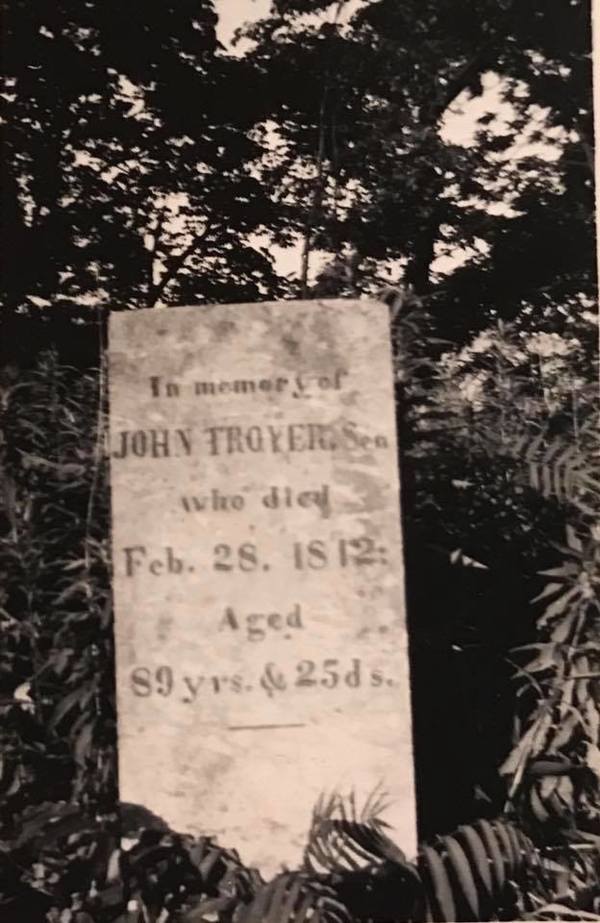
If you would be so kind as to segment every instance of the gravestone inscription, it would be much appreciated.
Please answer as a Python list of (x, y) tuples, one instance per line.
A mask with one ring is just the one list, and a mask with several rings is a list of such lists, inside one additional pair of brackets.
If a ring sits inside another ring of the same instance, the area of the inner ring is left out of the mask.
[(145, 805), (177, 830), (215, 835), (222, 845), (239, 849), (242, 859), (268, 872), (300, 861), (313, 806), (322, 793), (354, 793), (359, 802), (378, 786), (388, 795), (387, 819), (398, 844), (410, 854), (416, 841), (408, 666), (393, 387), (387, 307), (379, 302), (359, 301), (287, 302), (115, 312), (110, 319), (110, 438), (120, 786), (122, 800)]

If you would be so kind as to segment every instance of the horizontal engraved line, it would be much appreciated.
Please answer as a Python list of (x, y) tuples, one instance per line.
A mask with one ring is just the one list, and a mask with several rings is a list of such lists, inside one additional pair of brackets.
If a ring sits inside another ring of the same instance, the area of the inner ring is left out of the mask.
[(229, 731), (252, 730), (262, 730), (296, 728), (301, 728), (307, 726), (302, 723), (288, 723), (286, 724), (264, 724), (254, 725), (232, 726), (227, 727)]

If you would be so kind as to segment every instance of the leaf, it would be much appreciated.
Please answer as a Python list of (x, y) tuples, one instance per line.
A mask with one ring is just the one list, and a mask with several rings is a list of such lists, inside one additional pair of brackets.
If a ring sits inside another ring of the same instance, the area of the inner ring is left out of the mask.
[(73, 560), (69, 561), (63, 565), (63, 570), (67, 572), (86, 566), (87, 562), (85, 558), (80, 558)]
[(497, 821), (497, 825), (503, 824), (502, 825), (506, 831), (512, 847), (513, 861), (513, 871), (517, 874), (521, 871), (523, 864), (523, 852), (516, 828), (510, 823), (504, 823), (501, 820)]
[(546, 824), (550, 818), (550, 815), (543, 803), (534, 785), (532, 786), (529, 793), (529, 798), (530, 808), (535, 819), (542, 824)]
[(547, 584), (545, 588), (535, 597), (532, 599), (532, 603), (536, 603), (550, 596), (563, 591), (564, 587), (563, 583), (553, 582)]
[(380, 812), (387, 808), (387, 795), (377, 787), (369, 795), (361, 811), (357, 809), (354, 792), (346, 799), (338, 793), (320, 797), (313, 811), (312, 821), (304, 856), (305, 868), (315, 873), (344, 871), (372, 867), (385, 862), (394, 862), (406, 870), (410, 867), (402, 851), (384, 832), (385, 825)]
[(184, 913), (181, 919), (181, 923), (206, 923), (206, 920), (212, 915), (216, 915), (217, 920), (221, 918), (221, 915), (233, 909), (236, 901), (235, 897), (229, 896), (224, 896), (215, 898), (202, 898), (200, 902), (193, 908)]
[(556, 790), (558, 783), (558, 776), (545, 776), (536, 783), (536, 790), (543, 803), (547, 801), (552, 793)]
[(569, 776), (563, 776), (558, 779), (557, 785), (555, 791), (555, 795), (561, 802), (563, 813), (574, 814), (575, 810), (574, 793), (574, 784)]
[(90, 684), (86, 684), (85, 686), (76, 688), (63, 697), (55, 709), (51, 717), (49, 724), (50, 728), (54, 729), (69, 712), (78, 705), (80, 705), (86, 690), (89, 690)]
[(592, 769), (600, 780), (600, 749), (596, 743), (592, 742), (587, 742), (586, 758), (586, 762), (590, 769)]
[[(591, 683), (589, 679), (577, 679), (575, 687), (575, 703), (579, 708), (583, 708), (590, 697), (592, 688)], [(584, 720), (580, 715), (580, 722), (583, 726)]]
[(533, 674), (546, 671), (556, 667), (555, 653), (558, 646), (552, 642), (542, 646), (537, 656), (531, 661), (525, 665), (523, 669), (527, 672)]
[(474, 826), (480, 834), (488, 855), (491, 861), (491, 868), (493, 875), (495, 885), (494, 890), (496, 895), (501, 893), (505, 884), (505, 869), (503, 855), (501, 847), (493, 827), (486, 819), (480, 819)]
[(284, 872), (262, 887), (250, 903), (238, 906), (235, 915), (235, 923), (293, 923), (306, 919), (313, 919), (322, 923), (350, 923), (348, 913), (344, 906), (335, 899), (334, 892), (324, 884), (299, 872)]
[(583, 551), (583, 544), (572, 525), (567, 522), (566, 529), (566, 533), (567, 543), (570, 548), (575, 550), (580, 555)]
[(565, 717), (560, 723), (556, 732), (551, 738), (548, 747), (548, 753), (555, 753), (566, 745), (571, 739), (575, 731), (582, 722), (581, 718), (575, 709), (571, 709)]
[(559, 707), (561, 719), (566, 715), (571, 712), (572, 707), (573, 695), (575, 688), (575, 681), (570, 678), (563, 683), (560, 703)]
[(460, 548), (450, 552), (449, 558), (452, 564), (458, 564), (464, 567), (471, 567), (476, 569), (489, 570), (488, 566), (467, 555)]
[(463, 898), (474, 921), (480, 919), (480, 906), (476, 886), (468, 859), (458, 841), (453, 836), (444, 836), (443, 841), (447, 851), (449, 862), (454, 872), (462, 893)]
[(465, 851), (469, 857), (473, 869), (479, 879), (484, 890), (485, 896), (489, 899), (492, 895), (493, 887), (492, 878), (489, 865), (488, 855), (480, 836), (471, 825), (465, 825), (458, 828), (457, 834)]
[(553, 629), (551, 633), (551, 640), (557, 645), (561, 645), (566, 642), (577, 620), (578, 614), (576, 609), (571, 609), (565, 616)]
[[(580, 571), (580, 567), (574, 563), (569, 561), (557, 567), (544, 570), (539, 572), (541, 576), (548, 576), (556, 578), (562, 578), (564, 582), (578, 575)], [(560, 546), (554, 546), (564, 553), (570, 553), (570, 550)]]
[(429, 885), (438, 908), (436, 919), (444, 921), (456, 921), (455, 903), (449, 878), (442, 859), (436, 850), (427, 846), (423, 846), (420, 851), (418, 859), (418, 865), (421, 875)]
[(499, 770), (502, 775), (512, 775), (513, 778), (510, 789), (511, 798), (519, 785), (527, 763), (532, 757), (537, 755), (545, 744), (546, 735), (552, 724), (552, 716), (546, 709), (539, 712), (514, 748), (501, 766)]
[(88, 580), (80, 580), (70, 584), (57, 596), (54, 602), (55, 606), (58, 606), (67, 601), (80, 594), (89, 599), (92, 595), (92, 586)]
[(25, 811), (22, 817), (21, 828), (16, 844), (18, 848), (28, 846), (39, 837), (43, 845), (50, 845), (74, 832), (80, 832), (88, 827), (89, 821), (82, 815), (80, 807), (64, 802), (47, 802), (37, 805)]
[(505, 860), (506, 868), (509, 877), (512, 877), (516, 868), (518, 857), (513, 848), (513, 843), (504, 824), (500, 821), (496, 821), (492, 825), (502, 849)]
[(535, 918), (542, 920), (547, 918), (552, 919), (566, 923), (571, 920), (578, 921), (600, 921), (600, 915), (589, 912), (578, 908), (574, 909), (569, 906), (554, 902), (542, 905), (537, 909)]
[(14, 700), (26, 705), (33, 705), (33, 700), (30, 695), (31, 691), (31, 681), (25, 681), (18, 686), (14, 691), (13, 696)]
[(580, 588), (577, 586), (572, 588), (566, 593), (547, 606), (543, 614), (538, 620), (538, 627), (543, 628), (555, 618), (566, 612), (569, 605), (581, 596)]
[(74, 755), (77, 762), (80, 766), (85, 766), (90, 754), (90, 751), (93, 738), (93, 733), (94, 729), (91, 720), (85, 724), (77, 737), (74, 746)]
[(585, 704), (585, 721), (589, 737), (592, 742), (596, 742), (600, 741), (600, 714), (594, 701), (590, 698)]
[(48, 669), (60, 677), (63, 675), (72, 658), (74, 651), (70, 648), (62, 648), (62, 649), (52, 651), (45, 664), (44, 669)]

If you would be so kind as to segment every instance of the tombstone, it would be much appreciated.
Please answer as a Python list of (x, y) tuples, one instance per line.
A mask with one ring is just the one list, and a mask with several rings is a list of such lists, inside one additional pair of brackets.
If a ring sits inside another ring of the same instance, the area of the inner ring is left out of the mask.
[(416, 841), (409, 684), (393, 384), (387, 307), (380, 302), (337, 300), (187, 307), (114, 313), (110, 320), (110, 422), (120, 799), (145, 806), (178, 831), (212, 835), (266, 873), (300, 864), (313, 807), (322, 793), (354, 794), (360, 806), (375, 788), (387, 794), (391, 835), (407, 854), (414, 854)]

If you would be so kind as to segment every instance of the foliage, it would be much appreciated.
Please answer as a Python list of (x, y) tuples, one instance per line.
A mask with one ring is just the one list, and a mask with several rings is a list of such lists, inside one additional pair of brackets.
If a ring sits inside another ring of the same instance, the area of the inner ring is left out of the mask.
[[(416, 865), (407, 861), (393, 841), (380, 833), (383, 822), (373, 806), (357, 815), (353, 801), (336, 795), (316, 805), (304, 868), (282, 872), (266, 883), (255, 870), (244, 867), (235, 851), (222, 848), (210, 838), (178, 835), (160, 825), (134, 828), (128, 806), (122, 806), (121, 817), (84, 818), (73, 805), (51, 803), (26, 810), (20, 835), (0, 850), (0, 903), (6, 923), (18, 923), (26, 912), (28, 923), (231, 923), (297, 923), (308, 918), (318, 923), (396, 923), (427, 920), (547, 919), (560, 902), (572, 919), (588, 919), (598, 891), (589, 885), (598, 872), (598, 856), (568, 848), (540, 851), (518, 828), (503, 820), (466, 825), (421, 847)], [(326, 869), (317, 872), (312, 864), (317, 853), (322, 858), (321, 840), (326, 830)], [(118, 831), (130, 834), (126, 849), (119, 846)]]
[[(124, 918), (133, 901), (157, 920), (159, 911), (188, 907), (186, 920), (195, 920), (217, 911), (221, 920), (292, 919), (310, 907), (319, 909), (324, 921), (372, 917), (374, 904), (401, 913), (398, 919), (418, 918), (419, 881), (424, 881), (435, 919), (483, 918), (505, 900), (507, 913), (542, 913), (541, 906), (555, 898), (549, 883), (539, 894), (539, 874), (521, 881), (506, 873), (505, 866), (514, 872), (519, 856), (529, 857), (522, 870), (527, 877), (539, 870), (533, 845), (510, 827), (481, 821), (422, 847), (418, 875), (381, 828), (376, 804), (358, 814), (336, 797), (317, 806), (307, 850), (306, 873), (286, 873), (265, 886), (252, 872), (249, 879), (236, 858), (205, 841), (194, 843), (160, 833), (144, 833), (127, 860), (117, 852), (114, 825), (102, 834), (91, 816), (82, 832), (78, 807), (51, 804), (25, 810), (18, 818), (22, 831), (6, 857), (4, 875), (14, 883), (5, 901), (32, 914), (62, 904), (92, 920)], [(45, 514), (59, 491), (61, 515), (70, 515), (69, 548), (73, 547), (75, 513), (87, 528), (107, 528), (101, 515), (83, 519), (81, 509), (104, 502), (93, 494), (104, 475), (96, 425), (102, 423), (98, 376), (74, 376), (72, 370), (60, 369), (50, 354), (30, 378), (6, 390), (4, 465), (8, 473), (5, 515), (10, 531), (3, 544), (9, 603), (4, 609), (10, 631), (4, 637), (22, 652), (20, 670), (11, 665), (10, 682), (30, 682), (32, 704), (10, 706), (45, 726), (39, 715), (50, 716), (49, 730), (62, 727), (77, 761), (74, 797), (93, 801), (97, 770), (86, 773), (99, 731), (89, 698), (90, 682), (103, 679), (94, 662), (89, 675), (74, 670), (57, 691), (55, 677), (64, 658), (60, 644), (69, 625), (109, 646), (107, 634), (98, 633), (99, 600), (106, 609), (105, 577), (94, 572), (99, 557), (92, 536), (78, 533), (84, 551), (70, 557), (55, 553), (56, 541), (65, 538), (62, 522), (46, 539)], [(571, 528), (563, 554), (567, 560), (548, 575), (552, 581), (541, 597), (547, 605), (543, 620), (562, 634), (535, 648), (543, 674), (537, 685), (550, 688), (529, 719), (529, 727), (507, 764), (515, 792), (526, 773), (539, 773), (526, 792), (538, 822), (548, 821), (547, 798), (560, 796), (567, 781), (572, 795), (578, 782), (572, 771), (597, 762), (593, 743), (595, 698), (588, 693), (593, 677), (565, 681), (564, 670), (581, 672), (580, 656), (594, 659), (595, 642), (583, 635), (581, 653), (570, 635), (575, 627), (589, 631), (581, 615), (598, 613), (593, 590), (596, 573), (587, 563), (596, 546), (585, 547)], [(497, 415), (484, 426), (481, 417), (472, 428), (446, 426), (446, 433), (489, 459), (499, 447), (484, 437), (487, 427), (497, 439)], [(546, 723), (545, 735), (536, 734), (548, 697), (559, 693), (558, 709), (563, 708), (568, 686), (590, 720), (573, 721), (574, 708)], [(26, 789), (14, 783), (5, 793), (9, 816), (35, 795), (34, 778)], [(564, 761), (540, 770), (540, 757), (572, 751), (579, 741), (585, 744), (584, 759), (566, 767)], [(584, 775), (579, 791), (589, 820), (597, 790)], [(38, 626), (33, 651), (18, 644), (30, 624)], [(591, 872), (577, 867), (578, 891), (586, 891)], [(495, 390), (483, 405), (493, 414), (502, 414)], [(431, 439), (430, 419), (426, 412), (421, 419), (425, 441)], [(5, 749), (22, 770), (26, 762), (12, 746)], [(32, 744), (29, 724), (19, 743), (24, 752)], [(43, 604), (55, 618), (34, 619)], [(566, 656), (558, 661), (550, 655), (562, 643)], [(546, 786), (536, 814), (536, 785)], [(215, 862), (221, 870), (218, 884), (210, 884)], [(463, 554), (456, 562), (470, 567), (475, 559)], [(56, 569), (40, 587), (39, 574), (47, 574), (50, 565)], [(416, 439), (413, 451), (421, 455), (424, 444)], [(23, 611), (22, 586), (30, 588)], [(521, 673), (538, 673), (530, 663)], [(403, 379), (415, 388), (414, 374)], [(23, 580), (23, 566), (34, 576)], [(20, 447), (12, 456), (8, 446)], [(112, 879), (107, 871), (112, 856)]]
[[(597, 525), (600, 493), (600, 437), (596, 387), (587, 383), (581, 340), (545, 333), (522, 332), (514, 325), (501, 324), (479, 335), (459, 353), (442, 357), (433, 388), (424, 395), (419, 382), (413, 384), (417, 438), (414, 445), (420, 464), (428, 448), (446, 446), (454, 459), (458, 449), (467, 454), (471, 471), (478, 462), (502, 466), (502, 480), (494, 487), (489, 477), (482, 480), (492, 492), (486, 503), (496, 507), (495, 530), (505, 529), (513, 544), (517, 536), (515, 525), (528, 535), (535, 561), (547, 560), (533, 604), (544, 607), (535, 623), (535, 636), (509, 654), (519, 683), (513, 749), (500, 770), (509, 780), (509, 802), (523, 820), (547, 836), (568, 824), (599, 833), (600, 788), (598, 674), (600, 584)], [(532, 499), (537, 494), (555, 505), (560, 534), (553, 529), (539, 533), (532, 518)], [(462, 546), (449, 553), (470, 566), (489, 566), (490, 554), (478, 554), (458, 536)], [(521, 497), (527, 501), (521, 521), (513, 519)], [(462, 492), (469, 484), (456, 481)], [(549, 758), (544, 773), (539, 768)]]
[[(561, 546), (562, 563), (543, 572), (548, 582), (533, 602), (544, 605), (537, 622), (539, 641), (514, 651), (514, 659), (525, 658), (516, 670), (521, 701), (515, 720), (515, 746), (500, 770), (510, 778), (509, 794), (521, 813), (533, 823), (557, 832), (563, 826), (584, 837), (579, 830), (600, 834), (600, 643), (600, 543), (595, 520), (567, 526), (565, 546)], [(589, 508), (586, 502), (581, 507), (586, 515)]]
[[(395, 331), (401, 434), (405, 463), (405, 513), (407, 568), (415, 692), (416, 760), (429, 796), (420, 818), (427, 832), (454, 825), (485, 810), (478, 793), (482, 785), (499, 811), (507, 798), (495, 778), (495, 768), (506, 760), (506, 742), (512, 733), (515, 747), (545, 701), (536, 702), (531, 683), (519, 691), (516, 707), (505, 691), (509, 674), (525, 665), (524, 656), (531, 651), (550, 662), (556, 648), (545, 644), (547, 628), (543, 620), (538, 625), (528, 600), (544, 592), (544, 571), (567, 569), (571, 581), (588, 595), (588, 616), (583, 630), (587, 645), (598, 644), (598, 623), (594, 615), (598, 602), (595, 526), (598, 512), (599, 435), (597, 397), (584, 322), (568, 337), (555, 332), (533, 331), (521, 323), (496, 322), (458, 350), (431, 335), (431, 315), (411, 293), (388, 291)], [(556, 698), (573, 688), (563, 683), (580, 656), (572, 631), (577, 616), (577, 593), (560, 594), (564, 574), (555, 585), (554, 627), (561, 638), (562, 662), (541, 677), (547, 692)], [(580, 742), (573, 730), (577, 712), (555, 714), (552, 730), (567, 735), (560, 746), (582, 768), (593, 763), (599, 740), (594, 701), (594, 677), (579, 681), (580, 703), (592, 720), (579, 723)], [(469, 810), (456, 815), (444, 797), (432, 804), (440, 763)], [(522, 743), (525, 762), (551, 747), (551, 735), (540, 735), (534, 754)], [(565, 546), (565, 527), (579, 544), (586, 560), (573, 561), (574, 550)], [(444, 692), (444, 704), (430, 691), (432, 670)], [(519, 797), (514, 808), (527, 824), (532, 816)], [(590, 782), (587, 797), (597, 804), (598, 796)], [(464, 763), (464, 751), (482, 762)], [(436, 585), (430, 589), (430, 572), (436, 573)], [(438, 351), (438, 362), (431, 361), (432, 347)], [(513, 789), (509, 762), (505, 776)], [(440, 613), (439, 598), (448, 603)], [(546, 818), (552, 827), (555, 811)], [(465, 728), (465, 714), (472, 716)]]
[[(3, 97), (7, 152), (3, 202), (10, 254), (3, 277), (5, 306), (28, 313), (60, 305), (86, 317), (92, 304), (132, 307), (198, 301), (243, 301), (309, 290), (311, 253), (325, 263), (313, 294), (373, 293), (384, 279), (412, 285), (430, 302), (437, 331), (460, 343), (495, 318), (533, 318), (545, 328), (562, 332), (571, 313), (592, 308), (594, 289), (590, 28), (588, 3), (505, 2), (454, 0), (374, 0), (356, 5), (333, 0), (274, 2), (270, 15), (244, 30), (246, 52), (233, 57), (219, 46), (212, 0), (124, 13), (116, 3), (41, 2), (33, 10), (21, 0), (4, 8), (6, 92)], [(299, 268), (291, 285), (274, 266), (268, 247), (298, 248)], [(473, 112), (468, 144), (451, 127), (452, 116)]]
[[(305, 294), (310, 289), (309, 261), (327, 263), (312, 293), (324, 294), (374, 292), (384, 279), (409, 285), (429, 300), (438, 332), (460, 343), (495, 318), (513, 319), (527, 312), (553, 329), (562, 329), (568, 305), (594, 304), (594, 245), (591, 148), (590, 10), (585, 2), (549, 6), (538, 0), (516, 3), (403, 0), (375, 0), (357, 5), (334, 1), (273, 3), (271, 15), (246, 29), (243, 37), (252, 44), (246, 56), (262, 73), (270, 107), (271, 152), (261, 163), (261, 174), (278, 202), (290, 208), (289, 225), (303, 241), (299, 282)], [(453, 116), (468, 134), (462, 139)]]
[(59, 366), (55, 354), (49, 352), (29, 374), (3, 387), (3, 434), (0, 450), (2, 477), (0, 569), (2, 576), (2, 651), (0, 680), (2, 697), (2, 820), (9, 827), (24, 807), (49, 798), (72, 797), (82, 804), (98, 805), (115, 798), (115, 733), (112, 664), (112, 616), (109, 572), (107, 462), (104, 449), (104, 376)]
[[(194, 842), (159, 829), (135, 835), (136, 847), (122, 854), (118, 846), (119, 823), (114, 813), (112, 679), (102, 372), (84, 374), (59, 364), (50, 352), (28, 375), (5, 386), (2, 455), (5, 491), (1, 565), (4, 576), (3, 639), (6, 648), (3, 794), (5, 910), (26, 907), (42, 921), (53, 906), (101, 920), (139, 919), (162, 919), (202, 920), (212, 914), (232, 923), (315, 913), (324, 921), (373, 919), (374, 906), (381, 907), (381, 920), (422, 919), (428, 904), (436, 919), (484, 918), (502, 905), (506, 914), (535, 914), (559, 898), (572, 908), (590, 900), (593, 854), (581, 853), (586, 841), (595, 851), (598, 832), (597, 685), (597, 540), (581, 541), (583, 525), (594, 525), (586, 479), (567, 496), (540, 496), (541, 505), (559, 501), (580, 515), (578, 531), (571, 525), (538, 602), (544, 604), (538, 638), (549, 632), (548, 640), (512, 654), (513, 661), (532, 649), (541, 667), (524, 663), (515, 749), (503, 767), (511, 783), (510, 809), (543, 849), (539, 856), (530, 839), (504, 820), (469, 823), (424, 845), (415, 868), (388, 836), (380, 815), (385, 805), (377, 795), (361, 809), (336, 795), (316, 805), (303, 868), (265, 883), (233, 854), (204, 838)], [(398, 352), (398, 373), (412, 425), (411, 455), (420, 463), (439, 423), (428, 402), (419, 403), (435, 378), (434, 406), (445, 406), (444, 434), (436, 459), (438, 467), (467, 458), (471, 472), (477, 456), (487, 465), (500, 458), (505, 476), (497, 483), (487, 477), (484, 505), (508, 496), (534, 496), (536, 484), (529, 483), (532, 452), (514, 450), (516, 438), (523, 440), (529, 416), (539, 428), (540, 413), (505, 419), (507, 430), (499, 438), (498, 374), (483, 388), (458, 404), (455, 389), (471, 371), (470, 357), (448, 378), (447, 361), (420, 367), (417, 348), (411, 356)], [(451, 568), (478, 573), (495, 569), (493, 557), (463, 533), (459, 555), (449, 532), (445, 551)], [(401, 344), (419, 340), (420, 303), (404, 298), (395, 316)], [(582, 400), (576, 446), (595, 464), (593, 419)], [(523, 369), (510, 363), (503, 373), (514, 400), (540, 402), (546, 392), (518, 391)], [(487, 347), (483, 355), (510, 354), (506, 330), (504, 339)], [(569, 396), (569, 376), (561, 377), (563, 390), (552, 410), (558, 414)], [(532, 558), (538, 561), (547, 538), (539, 533)], [(515, 518), (505, 523), (507, 541), (515, 540)], [(431, 491), (433, 483), (421, 472), (421, 491)], [(550, 413), (544, 432), (553, 432)], [(536, 454), (544, 447), (536, 434)]]
[(73, 314), (89, 314), (85, 306), (110, 303), (114, 307), (143, 307), (176, 300), (241, 301), (283, 293), (266, 250), (251, 236), (276, 226), (283, 216), (274, 216), (269, 197), (253, 174), (252, 165), (263, 149), (260, 137), (250, 134), (263, 112), (249, 66), (221, 52), (215, 34), (216, 17), (210, 0), (187, 0), (176, 5), (152, 4), (134, 11), (112, 2), (82, 5), (72, 0), (45, 0), (34, 7), (21, 1), (4, 5), (6, 92), (3, 96), (7, 175), (3, 206), (12, 230), (6, 241), (10, 251), (3, 279), (5, 306), (18, 310), (67, 304)]
[[(235, 853), (221, 848), (208, 838), (183, 837), (155, 826), (129, 830), (133, 818), (125, 805), (118, 814), (86, 818), (77, 807), (63, 803), (46, 803), (24, 811), (21, 833), (1, 852), (1, 907), (17, 921), (27, 906), (31, 909), (28, 921), (79, 921), (103, 923), (163, 919), (183, 919), (184, 909), (201, 907), (201, 915), (218, 912), (220, 920), (231, 920), (233, 909), (239, 904), (249, 901), (262, 881), (257, 873), (243, 867)], [(133, 838), (128, 851), (122, 850), (120, 837), (129, 832)]]

